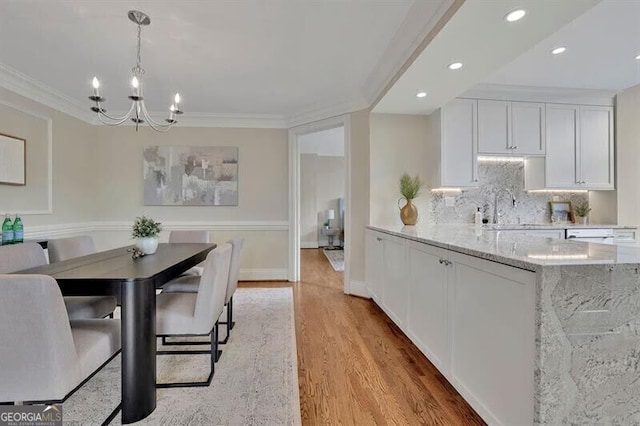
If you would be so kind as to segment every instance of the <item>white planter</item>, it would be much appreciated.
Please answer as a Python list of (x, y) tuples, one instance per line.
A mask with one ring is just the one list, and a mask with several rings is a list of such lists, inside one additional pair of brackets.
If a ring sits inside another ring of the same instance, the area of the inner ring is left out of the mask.
[(145, 237), (143, 238), (138, 238), (136, 241), (136, 247), (146, 255), (150, 255), (155, 253), (157, 249), (158, 245), (158, 237)]

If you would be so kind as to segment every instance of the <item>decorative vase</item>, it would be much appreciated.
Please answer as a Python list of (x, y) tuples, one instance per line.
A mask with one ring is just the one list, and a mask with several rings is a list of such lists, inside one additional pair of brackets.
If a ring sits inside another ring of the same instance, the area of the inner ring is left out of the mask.
[(158, 237), (145, 237), (141, 238), (138, 238), (136, 242), (136, 247), (146, 255), (150, 255), (155, 253), (157, 249), (158, 245)]
[[(418, 220), (418, 211), (414, 204), (413, 204), (411, 199), (400, 198), (398, 201), (398, 206), (400, 209), (400, 218), (404, 225), (415, 225)], [(406, 204), (400, 208), (400, 200), (406, 200)]]
[(587, 216), (583, 216), (585, 217), (580, 217), (581, 221), (582, 226), (583, 225), (587, 225)]

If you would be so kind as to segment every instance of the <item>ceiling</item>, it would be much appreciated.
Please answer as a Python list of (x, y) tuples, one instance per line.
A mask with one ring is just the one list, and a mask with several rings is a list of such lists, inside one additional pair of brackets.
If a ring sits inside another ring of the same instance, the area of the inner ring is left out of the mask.
[[(539, 43), (512, 62), (491, 75), (485, 82), (492, 84), (502, 84), (524, 86), (552, 87), (609, 90), (621, 90), (640, 83), (640, 60), (634, 59), (640, 52), (640, 1), (628, 0), (604, 0), (583, 15)], [(566, 46), (566, 52), (559, 55), (550, 55), (551, 50), (558, 46)]]
[[(377, 104), (373, 111), (384, 113), (428, 114), (473, 87), (487, 79), (489, 75), (514, 60), (520, 55), (594, 6), (600, 0), (564, 0), (560, 1), (540, 0), (467, 0), (457, 12)], [(528, 14), (520, 21), (508, 23), (503, 19), (508, 12), (523, 8)], [(463, 62), (463, 68), (453, 71), (448, 69), (448, 63)], [(421, 91), (427, 91), (427, 97), (417, 98), (416, 94)]]
[(139, 9), (150, 15), (152, 24), (142, 30), (142, 63), (147, 71), (144, 82), (146, 104), (151, 111), (166, 111), (176, 90), (180, 92), (184, 110), (190, 114), (237, 114), (291, 117), (310, 111), (335, 112), (341, 105), (345, 108), (368, 107), (450, 5), (453, 0), (344, 0), (326, 1), (314, 0), (170, 1), (42, 0), (0, 0), (0, 84), (20, 78), (76, 108), (88, 111), (92, 76), (97, 75), (101, 82), (101, 94), (107, 98), (106, 108), (112, 111), (127, 110), (131, 68), (135, 63), (136, 27), (126, 17), (128, 9)]

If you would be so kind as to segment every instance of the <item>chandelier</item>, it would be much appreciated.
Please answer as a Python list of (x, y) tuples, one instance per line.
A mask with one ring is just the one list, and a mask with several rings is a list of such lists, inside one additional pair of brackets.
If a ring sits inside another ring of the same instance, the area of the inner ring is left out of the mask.
[(141, 27), (149, 25), (151, 21), (148, 15), (140, 11), (132, 10), (128, 12), (129, 19), (137, 25), (137, 61), (136, 66), (132, 68), (132, 77), (131, 81), (132, 93), (128, 98), (131, 100), (131, 106), (128, 112), (124, 115), (120, 117), (116, 117), (109, 115), (102, 105), (106, 100), (99, 93), (100, 83), (96, 76), (92, 80), (93, 90), (93, 94), (88, 98), (96, 104), (90, 109), (95, 112), (100, 122), (106, 125), (116, 126), (121, 124), (130, 119), (134, 122), (137, 130), (140, 124), (147, 122), (151, 128), (157, 131), (164, 132), (168, 131), (177, 121), (176, 116), (184, 113), (180, 108), (180, 97), (179, 92), (175, 94), (174, 101), (169, 108), (169, 114), (164, 123), (154, 121), (150, 115), (144, 103), (142, 78), (145, 73), (145, 71), (141, 64)]

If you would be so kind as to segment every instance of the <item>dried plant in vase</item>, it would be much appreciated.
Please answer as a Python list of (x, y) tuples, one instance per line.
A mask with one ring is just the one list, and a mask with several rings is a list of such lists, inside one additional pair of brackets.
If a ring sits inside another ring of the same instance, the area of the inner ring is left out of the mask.
[[(421, 188), (423, 184), (418, 175), (412, 177), (405, 172), (400, 179), (400, 192), (402, 196), (398, 201), (398, 206), (400, 209), (400, 216), (404, 225), (416, 225), (418, 218), (418, 211), (412, 201), (419, 196)], [(402, 207), (400, 207), (400, 202), (402, 199), (406, 199), (406, 204)]]

